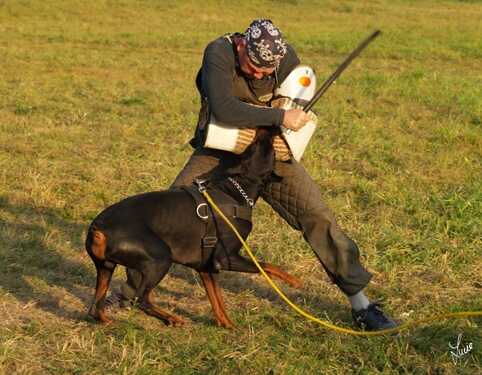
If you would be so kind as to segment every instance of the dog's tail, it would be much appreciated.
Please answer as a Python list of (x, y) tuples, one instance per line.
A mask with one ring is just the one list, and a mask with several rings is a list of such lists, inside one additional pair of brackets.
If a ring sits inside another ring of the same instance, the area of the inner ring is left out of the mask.
[(94, 227), (90, 227), (86, 240), (86, 249), (90, 256), (94, 259), (94, 258), (98, 260), (104, 261), (106, 258), (105, 254), (107, 248), (107, 244), (105, 236), (101, 231)]

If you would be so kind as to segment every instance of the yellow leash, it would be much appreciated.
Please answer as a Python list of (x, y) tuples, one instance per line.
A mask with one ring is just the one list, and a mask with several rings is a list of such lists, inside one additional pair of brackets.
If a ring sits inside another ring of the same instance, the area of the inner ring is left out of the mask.
[(343, 328), (325, 322), (310, 315), (299, 308), (290, 301), (279, 289), (261, 267), (247, 245), (234, 226), (229, 220), (214, 203), (205, 189), (200, 189), (200, 190), (206, 199), (220, 216), (221, 216), (234, 232), (242, 243), (248, 254), (259, 270), (271, 286), (285, 302), (301, 315), (315, 322), (333, 330), (350, 334), (361, 336), (371, 336), (387, 334), (405, 329), (424, 323), (441, 319), (454, 317), (482, 315), (482, 311), (451, 313), (442, 314), (427, 318), (390, 329), (377, 331), (357, 331)]

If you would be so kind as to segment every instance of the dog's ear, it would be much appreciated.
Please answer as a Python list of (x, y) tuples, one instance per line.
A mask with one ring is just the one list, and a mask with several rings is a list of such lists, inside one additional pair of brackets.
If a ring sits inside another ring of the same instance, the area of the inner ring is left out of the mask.
[(273, 182), (281, 182), (283, 179), (284, 178), (278, 175), (274, 172), (273, 172), (267, 176), (266, 179), (265, 184), (267, 184)]
[(245, 173), (249, 171), (249, 160), (247, 160), (237, 165), (237, 166), (227, 169), (226, 172), (229, 174), (235, 175)]
[(260, 142), (262, 142), (266, 140), (269, 140), (271, 144), (273, 144), (275, 135), (280, 135), (281, 131), (279, 127), (271, 126), (264, 126), (262, 127), (258, 127), (256, 131), (255, 139), (254, 139), (253, 143)]

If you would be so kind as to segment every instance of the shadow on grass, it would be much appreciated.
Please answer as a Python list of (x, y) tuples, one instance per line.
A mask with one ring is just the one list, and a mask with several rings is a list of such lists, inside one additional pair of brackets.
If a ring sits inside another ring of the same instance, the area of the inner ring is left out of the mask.
[(63, 298), (67, 293), (76, 296), (85, 304), (89, 296), (84, 296), (83, 286), (92, 276), (92, 272), (85, 262), (75, 259), (83, 257), (83, 241), (82, 237), (85, 230), (85, 225), (73, 222), (63, 217), (60, 211), (48, 208), (35, 209), (32, 205), (12, 205), (6, 197), (0, 197), (0, 229), (1, 235), (0, 270), (1, 275), (0, 285), (4, 293), (12, 295), (20, 302), (26, 305), (34, 304), (36, 307), (62, 317), (74, 317), (62, 309)]

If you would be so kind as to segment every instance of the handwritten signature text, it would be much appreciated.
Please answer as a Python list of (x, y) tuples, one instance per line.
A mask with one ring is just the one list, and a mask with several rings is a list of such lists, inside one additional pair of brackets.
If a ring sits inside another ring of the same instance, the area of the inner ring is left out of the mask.
[(450, 348), (453, 349), (450, 353), (454, 364), (457, 365), (458, 360), (469, 353), (469, 352), (473, 350), (473, 344), (471, 343), (466, 344), (463, 346), (461, 346), (462, 338), (462, 334), (459, 334), (457, 339), (457, 343), (453, 346), (450, 342), (449, 344)]

